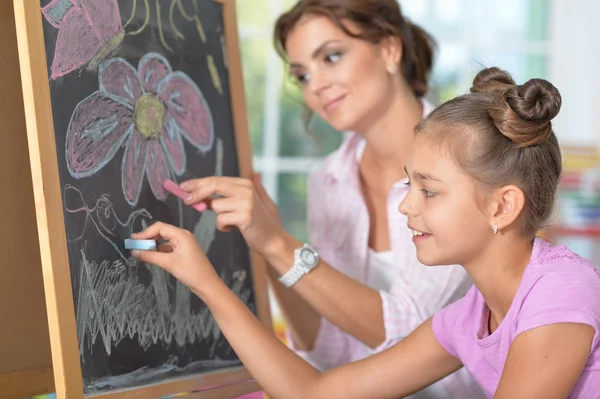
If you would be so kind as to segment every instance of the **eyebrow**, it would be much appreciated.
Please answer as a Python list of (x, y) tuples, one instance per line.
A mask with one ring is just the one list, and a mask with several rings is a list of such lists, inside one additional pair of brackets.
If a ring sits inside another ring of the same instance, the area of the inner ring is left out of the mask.
[[(324, 42), (321, 45), (315, 49), (311, 55), (311, 58), (314, 59), (320, 56), (328, 45), (339, 41), (337, 40), (328, 40)], [(290, 68), (301, 68), (304, 66), (303, 65), (296, 63), (292, 63), (291, 65), (290, 63)]]
[[(435, 181), (443, 183), (443, 181), (439, 178), (433, 175), (428, 173), (415, 172), (414, 171), (413, 176), (416, 180), (428, 180)], [(406, 168), (406, 166), (404, 169), (408, 177), (409, 174)]]

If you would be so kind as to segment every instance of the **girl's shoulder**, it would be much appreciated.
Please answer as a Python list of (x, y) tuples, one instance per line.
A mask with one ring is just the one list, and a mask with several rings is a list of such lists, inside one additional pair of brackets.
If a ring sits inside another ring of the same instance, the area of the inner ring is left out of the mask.
[(535, 274), (542, 274), (553, 273), (564, 274), (580, 274), (585, 277), (586, 276), (596, 277), (600, 280), (600, 269), (590, 260), (579, 255), (571, 250), (565, 245), (553, 245), (539, 238), (537, 238), (534, 247), (530, 267)]

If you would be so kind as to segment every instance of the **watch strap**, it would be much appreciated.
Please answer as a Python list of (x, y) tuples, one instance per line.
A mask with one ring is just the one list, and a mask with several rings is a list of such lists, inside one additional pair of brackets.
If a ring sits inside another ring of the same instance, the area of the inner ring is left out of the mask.
[(295, 262), (291, 269), (289, 270), (283, 275), (278, 279), (285, 287), (289, 288), (296, 284), (304, 275), (308, 273), (308, 270), (304, 267), (296, 262)]

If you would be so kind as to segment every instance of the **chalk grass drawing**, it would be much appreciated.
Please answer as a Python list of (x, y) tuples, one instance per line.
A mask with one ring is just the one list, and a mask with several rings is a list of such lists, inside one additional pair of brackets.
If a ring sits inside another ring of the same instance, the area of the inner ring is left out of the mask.
[[(99, 264), (86, 258), (85, 245), (81, 249), (81, 271), (78, 282), (77, 311), (77, 330), (80, 354), (91, 353), (94, 344), (100, 339), (105, 353), (110, 355), (113, 348), (122, 340), (126, 338), (136, 339), (141, 348), (146, 349), (155, 344), (169, 345), (174, 342), (178, 347), (203, 341), (210, 340), (209, 356), (213, 357), (220, 341), (221, 331), (207, 307), (195, 313), (191, 308), (192, 292), (184, 285), (176, 285), (174, 292), (170, 287), (170, 275), (158, 267), (148, 265), (152, 278), (148, 286), (139, 281), (136, 273), (131, 273), (132, 269), (124, 268), (121, 259), (114, 262), (103, 261)], [(247, 303), (252, 291), (244, 285), (247, 275), (244, 271), (234, 272), (230, 278), (223, 272), (221, 278), (241, 300)]]
[(122, 43), (124, 34), (117, 0), (53, 0), (41, 9), (46, 20), (53, 26), (59, 29), (58, 32), (54, 56), (51, 68), (51, 79), (56, 79), (86, 65), (91, 69), (95, 69), (101, 61), (116, 53)]
[(161, 184), (174, 174), (180, 176), (185, 172), (186, 160), (183, 138), (200, 151), (207, 152), (212, 148), (214, 139), (213, 119), (207, 103), (201, 91), (189, 76), (180, 71), (173, 72), (169, 63), (164, 57), (156, 53), (148, 53), (140, 60), (137, 70), (123, 58), (112, 58), (99, 66), (99, 90), (80, 102), (73, 112), (66, 136), (66, 162), (70, 174), (77, 179), (91, 176), (108, 164), (123, 145), (125, 149), (122, 161), (122, 187), (125, 198), (130, 205), (135, 206), (138, 202), (144, 177), (147, 176), (153, 194), (158, 200), (166, 201), (167, 193)]
[[(50, 79), (56, 79), (84, 66), (91, 70), (95, 70), (102, 61), (116, 54), (121, 46), (126, 35), (139, 35), (149, 26), (151, 11), (150, 0), (132, 0), (132, 14), (123, 25), (117, 0), (53, 0), (41, 9), (46, 20), (58, 30), (56, 46), (50, 73)], [(168, 10), (168, 18), (172, 32), (180, 39), (186, 39), (175, 22), (175, 10), (186, 20), (194, 23), (199, 36), (204, 44), (206, 41), (206, 35), (199, 17), (199, 7), (196, 0), (191, 1), (194, 11), (185, 10), (182, 0), (171, 0)], [(163, 24), (163, 13), (160, 0), (154, 0), (158, 32), (161, 43), (168, 51), (174, 52), (172, 48), (166, 41)], [(138, 6), (145, 6), (144, 18), (139, 28), (126, 32), (125, 30), (134, 20), (138, 10)]]
[(138, 209), (129, 214), (126, 220), (122, 220), (117, 214), (113, 203), (107, 194), (102, 194), (96, 202), (94, 206), (90, 208), (85, 202), (82, 192), (74, 186), (70, 185), (66, 185), (63, 191), (63, 198), (65, 213), (74, 214), (85, 213), (85, 219), (81, 233), (77, 236), (67, 238), (69, 242), (78, 242), (82, 240), (85, 234), (87, 227), (91, 224), (102, 238), (111, 245), (119, 256), (121, 260), (129, 266), (137, 266), (139, 263), (138, 259), (127, 255), (121, 250), (123, 237), (129, 237), (133, 233), (145, 229), (153, 218), (151, 214), (145, 209)]

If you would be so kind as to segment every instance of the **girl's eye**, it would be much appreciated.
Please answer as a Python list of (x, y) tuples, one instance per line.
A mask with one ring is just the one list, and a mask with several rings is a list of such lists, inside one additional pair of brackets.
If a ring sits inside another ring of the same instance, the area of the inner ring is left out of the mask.
[(424, 189), (420, 190), (423, 192), (426, 198), (434, 197), (436, 194), (435, 192)]
[(404, 185), (409, 186), (411, 185), (410, 181), (408, 181), (404, 183)]

